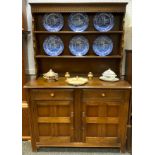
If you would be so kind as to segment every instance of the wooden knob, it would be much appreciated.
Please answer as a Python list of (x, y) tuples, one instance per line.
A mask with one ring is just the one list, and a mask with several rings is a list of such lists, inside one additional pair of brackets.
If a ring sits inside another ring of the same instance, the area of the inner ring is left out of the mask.
[(103, 97), (105, 97), (105, 94), (103, 93), (100, 95)]
[(53, 97), (54, 97), (54, 93), (51, 93), (50, 96)]

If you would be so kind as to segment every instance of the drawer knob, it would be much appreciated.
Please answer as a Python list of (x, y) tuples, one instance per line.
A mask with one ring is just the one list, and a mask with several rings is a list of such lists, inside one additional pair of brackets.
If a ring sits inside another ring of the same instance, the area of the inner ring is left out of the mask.
[(105, 93), (102, 93), (101, 96), (104, 97), (105, 97)]
[(53, 97), (54, 97), (54, 93), (51, 93), (50, 96)]

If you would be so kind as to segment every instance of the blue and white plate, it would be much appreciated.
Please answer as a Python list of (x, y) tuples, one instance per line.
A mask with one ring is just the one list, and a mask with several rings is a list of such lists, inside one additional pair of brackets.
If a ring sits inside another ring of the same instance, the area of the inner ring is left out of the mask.
[(105, 56), (109, 55), (112, 51), (113, 47), (113, 43), (111, 39), (112, 38), (110, 38), (107, 36), (103, 36), (105, 35), (97, 37), (93, 43), (93, 51), (99, 56)]
[(58, 13), (52, 13), (48, 14), (45, 14), (43, 18), (43, 25), (46, 30), (52, 32), (57, 32), (61, 30), (64, 24), (64, 20), (62, 14)]
[(68, 19), (68, 24), (71, 30), (77, 32), (82, 32), (87, 29), (89, 23), (89, 19), (87, 14), (85, 13), (71, 13)]
[(56, 56), (60, 55), (63, 51), (64, 47), (64, 45), (61, 39), (59, 39), (61, 38), (55, 35), (53, 35), (48, 37), (44, 40), (43, 44), (43, 48), (46, 54), (50, 56)]
[(94, 26), (96, 29), (97, 30), (101, 32), (105, 32), (111, 30), (113, 28), (114, 24), (114, 16), (110, 13), (97, 13), (94, 17), (93, 21), (94, 25)]
[(69, 47), (71, 53), (76, 56), (82, 56), (86, 54), (88, 52), (89, 48), (89, 43), (87, 39), (83, 36), (82, 35), (79, 35), (75, 36), (70, 40)]

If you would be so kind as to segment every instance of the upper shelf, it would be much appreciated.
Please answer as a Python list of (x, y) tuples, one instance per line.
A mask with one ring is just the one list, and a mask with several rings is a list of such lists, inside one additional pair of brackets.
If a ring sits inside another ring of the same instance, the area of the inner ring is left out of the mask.
[(26, 35), (31, 33), (29, 32), (31, 31), (24, 30), (22, 27), (22, 34)]
[(93, 58), (97, 59), (95, 58), (99, 59), (103, 58), (106, 59), (110, 59), (108, 58), (115, 59), (113, 58), (119, 59), (123, 57), (119, 55), (104, 56), (73, 56), (67, 55), (63, 56), (65, 55), (61, 56), (53, 56), (41, 55), (37, 55), (34, 57), (39, 58)]
[(34, 34), (121, 34), (124, 32), (122, 31), (110, 31), (106, 32), (92, 31), (77, 32), (71, 31), (61, 31), (55, 32), (41, 31), (33, 31)]

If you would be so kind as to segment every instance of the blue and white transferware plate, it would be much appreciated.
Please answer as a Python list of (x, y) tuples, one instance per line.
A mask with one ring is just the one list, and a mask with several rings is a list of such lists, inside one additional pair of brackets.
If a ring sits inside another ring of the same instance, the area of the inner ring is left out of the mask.
[(83, 36), (82, 35), (79, 35), (75, 36), (70, 40), (69, 47), (71, 53), (76, 56), (82, 56), (86, 54), (88, 52), (89, 48), (89, 43), (87, 39)]
[(105, 32), (111, 30), (113, 28), (114, 24), (114, 16), (110, 13), (97, 13), (94, 17), (93, 21), (94, 25), (94, 26), (96, 29), (97, 30), (101, 32)]
[(61, 38), (55, 35), (53, 35), (48, 37), (44, 40), (43, 44), (43, 48), (46, 54), (50, 56), (57, 56), (61, 54), (64, 48), (64, 45), (61, 39), (59, 39)]
[(99, 56), (105, 56), (109, 55), (112, 51), (113, 47), (113, 43), (111, 39), (112, 38), (110, 38), (107, 36), (103, 36), (105, 35), (97, 37), (93, 43), (93, 51)]
[(46, 30), (52, 32), (57, 32), (61, 30), (64, 24), (64, 20), (62, 15), (59, 13), (52, 13), (48, 14), (45, 14), (43, 18), (43, 25)]
[(71, 30), (77, 32), (82, 32), (87, 29), (89, 23), (89, 19), (87, 14), (85, 13), (71, 13), (68, 19), (68, 24)]

